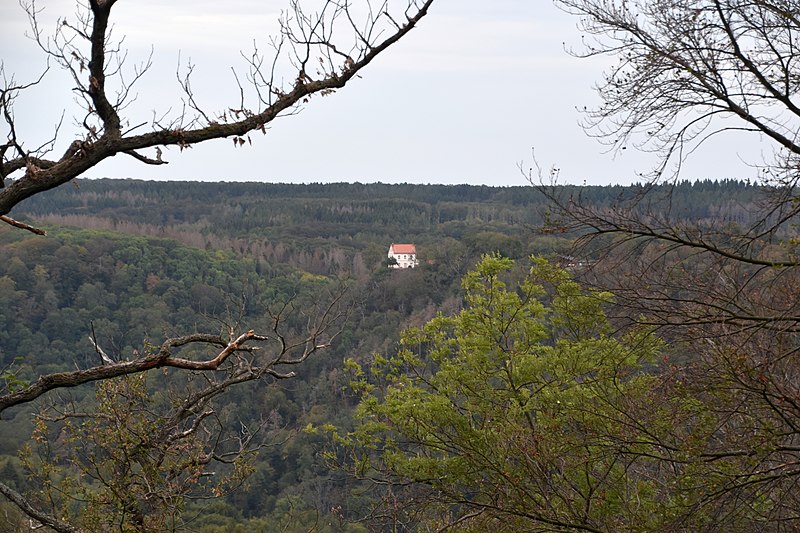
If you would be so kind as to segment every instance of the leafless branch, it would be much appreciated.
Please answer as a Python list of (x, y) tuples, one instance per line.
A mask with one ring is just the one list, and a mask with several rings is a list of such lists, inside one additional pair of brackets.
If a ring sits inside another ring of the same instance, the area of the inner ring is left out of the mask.
[(46, 231), (16, 220), (6, 215), (0, 215), (0, 220), (6, 223), (15, 227), (29, 231), (35, 234), (44, 236), (46, 235)]
[[(145, 75), (151, 63), (150, 59), (133, 69), (133, 78), (121, 81), (123, 88), (113, 103), (107, 95), (107, 77), (122, 75), (125, 56), (119, 44), (111, 41), (109, 31), (113, 1), (89, 0), (88, 10), (79, 10), (77, 22), (63, 22), (52, 40), (47, 40), (37, 22), (38, 9), (33, 1), (25, 5), (31, 22), (33, 37), (48, 56), (72, 74), (76, 92), (84, 99), (84, 137), (75, 140), (59, 159), (47, 159), (26, 154), (18, 141), (12, 142), (16, 154), (4, 153), (0, 173), (9, 177), (26, 168), (25, 173), (0, 192), (0, 215), (7, 214), (24, 199), (67, 182), (118, 153), (126, 153), (150, 165), (159, 161), (141, 156), (139, 150), (174, 145), (183, 149), (208, 140), (223, 138), (243, 139), (251, 131), (262, 130), (278, 116), (293, 113), (314, 94), (327, 94), (343, 87), (388, 48), (408, 34), (428, 12), (434, 0), (405, 2), (407, 20), (401, 25), (388, 19), (389, 2), (382, 3), (380, 12), (367, 9), (363, 25), (357, 23), (351, 4), (328, 0), (314, 16), (306, 14), (298, 2), (292, 2), (282, 21), (282, 35), (272, 42), (277, 54), (288, 54), (288, 60), (296, 67), (296, 74), (287, 87), (277, 81), (278, 58), (266, 64), (257, 49), (250, 58), (248, 80), (252, 82), (259, 106), (252, 109), (241, 105), (242, 91), (235, 112), (208, 113), (197, 102), (191, 84), (192, 63), (180, 78), (186, 105), (180, 116), (152, 121), (153, 131), (136, 135), (122, 131), (122, 113), (129, 98), (131, 86)], [(11, 124), (11, 99), (25, 87), (16, 87), (0, 93), (0, 102), (7, 113), (6, 123)], [(334, 40), (341, 20), (341, 30), (355, 37), (351, 44), (339, 45)], [(319, 62), (320, 72), (312, 71), (313, 60)], [(214, 120), (211, 115), (218, 115), (222, 120)]]

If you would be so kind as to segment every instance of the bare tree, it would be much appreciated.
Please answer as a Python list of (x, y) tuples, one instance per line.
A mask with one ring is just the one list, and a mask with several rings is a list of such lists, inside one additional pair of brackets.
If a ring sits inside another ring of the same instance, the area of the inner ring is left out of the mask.
[[(799, 264), (794, 247), (775, 245), (770, 239), (789, 235), (799, 208), (795, 193), (798, 171), (800, 111), (795, 102), (799, 85), (795, 67), (800, 8), (796, 2), (721, 0), (664, 0), (659, 2), (603, 0), (558, 0), (558, 5), (580, 17), (580, 26), (587, 36), (584, 49), (575, 53), (584, 57), (609, 56), (616, 62), (596, 87), (603, 103), (598, 108), (585, 110), (587, 132), (616, 149), (634, 147), (657, 154), (658, 165), (639, 176), (645, 184), (638, 193), (627, 196), (601, 212), (587, 205), (583, 198), (551, 194), (563, 215), (595, 235), (625, 235), (624, 241), (630, 244), (658, 239), (667, 250), (684, 249), (687, 253), (702, 254), (714, 261), (735, 262), (740, 268), (765, 269), (789, 269)], [(759, 171), (765, 194), (762, 202), (739, 222), (712, 220), (690, 225), (672, 210), (670, 187), (656, 187), (679, 177), (682, 163), (711, 137), (736, 132), (749, 132), (755, 139), (773, 140), (773, 154), (762, 162), (751, 162)], [(753, 316), (758, 321), (777, 316), (776, 311), (765, 316), (742, 309), (724, 311), (725, 321)], [(780, 316), (789, 317), (793, 314), (785, 310)]]
[(128, 71), (122, 44), (111, 37), (112, 9), (118, 0), (93, 0), (78, 3), (77, 17), (61, 19), (53, 36), (46, 36), (38, 22), (39, 12), (34, 0), (23, 0), (22, 4), (30, 19), (33, 37), (51, 61), (71, 75), (74, 85), (64, 89), (74, 92), (82, 103), (81, 115), (75, 119), (83, 128), (74, 133), (67, 149), (59, 157), (51, 155), (62, 132), (57, 130), (53, 138), (36, 146), (19, 137), (14, 112), (15, 100), (32, 87), (47, 82), (46, 75), (27, 83), (18, 83), (11, 74), (3, 72), (4, 84), (0, 90), (0, 109), (6, 140), (0, 147), (0, 215), (5, 222), (15, 223), (7, 214), (20, 202), (38, 193), (66, 183), (110, 157), (123, 154), (150, 165), (166, 164), (160, 147), (177, 146), (183, 149), (212, 139), (231, 138), (237, 146), (249, 142), (249, 132), (261, 131), (279, 115), (290, 113), (314, 94), (324, 95), (343, 87), (379, 55), (410, 32), (427, 13), (433, 0), (389, 0), (354, 2), (335, 0), (316, 2), (312, 10), (306, 10), (298, 0), (291, 0), (280, 21), (281, 32), (269, 43), (274, 53), (267, 56), (257, 47), (245, 57), (249, 70), (241, 76), (233, 73), (240, 95), (239, 101), (223, 103), (216, 112), (204, 109), (196, 102), (191, 82), (193, 65), (189, 64), (179, 73), (176, 88), (183, 94), (181, 111), (174, 116), (162, 111), (143, 121), (126, 115), (126, 109), (134, 95), (133, 89), (151, 67), (150, 59)]
[[(40, 12), (34, 0), (20, 1), (29, 18), (32, 36), (51, 64), (68, 72), (73, 82), (63, 90), (75, 94), (81, 104), (76, 131), (67, 133), (62, 119), (51, 139), (38, 143), (20, 137), (14, 107), (19, 98), (38, 85), (49, 83), (47, 70), (34, 81), (20, 82), (0, 64), (0, 114), (5, 141), (0, 146), (0, 221), (43, 235), (42, 230), (13, 219), (9, 214), (24, 199), (66, 183), (114, 155), (123, 154), (149, 165), (166, 165), (162, 148), (172, 146), (184, 149), (212, 139), (230, 138), (238, 146), (250, 142), (249, 132), (263, 131), (277, 116), (293, 113), (313, 95), (324, 95), (343, 87), (384, 51), (409, 33), (427, 13), (434, 0), (362, 1), (322, 0), (308, 10), (297, 0), (291, 0), (280, 21), (280, 33), (269, 44), (273, 53), (267, 56), (256, 46), (246, 58), (246, 72), (232, 76), (240, 97), (237, 101), (220, 103), (216, 113), (201, 107), (193, 94), (191, 63), (179, 71), (175, 86), (182, 103), (177, 113), (154, 111), (150, 119), (127, 115), (136, 85), (150, 71), (151, 59), (129, 68), (121, 41), (111, 37), (112, 11), (118, 0), (91, 0), (76, 3), (77, 15), (60, 19), (54, 34), (48, 36), (39, 25)], [(232, 325), (222, 334), (195, 333), (167, 339), (159, 346), (124, 361), (112, 361), (92, 335), (91, 340), (98, 355), (98, 366), (44, 375), (30, 383), (19, 383), (0, 391), (0, 412), (35, 400), (51, 392), (88, 383), (130, 378), (153, 369), (176, 369), (198, 377), (172, 409), (150, 420), (153, 438), (144, 446), (159, 466), (174, 451), (171, 447), (201, 436), (193, 463), (172, 464), (186, 478), (186, 472), (201, 472), (211, 462), (229, 462), (251, 450), (253, 431), (242, 432), (235, 443), (225, 439), (211, 400), (233, 386), (265, 378), (281, 380), (295, 376), (290, 369), (325, 347), (336, 337), (347, 306), (342, 305), (342, 292), (334, 292), (320, 308), (294, 309), (292, 302), (281, 307), (272, 317), (272, 331), (258, 332)], [(77, 525), (0, 481), (0, 493), (35, 521), (61, 532), (79, 531)], [(307, 331), (285, 332), (284, 322), (290, 312), (306, 314)], [(57, 419), (101, 419), (95, 415), (67, 409), (53, 402)], [(140, 513), (146, 496), (124, 503), (126, 512)], [(173, 485), (177, 496), (188, 494), (186, 485)], [(53, 151), (65, 140), (70, 145), (60, 156)], [(132, 521), (133, 528), (148, 528), (143, 519)]]
[[(576, 189), (566, 193), (535, 171), (530, 176), (553, 201), (555, 228), (578, 231), (577, 252), (600, 260), (584, 278), (617, 293), (621, 318), (650, 324), (673, 342), (676, 366), (662, 374), (665, 403), (675, 394), (698, 400), (705, 422), (677, 418), (674, 439), (664, 459), (674, 472), (690, 467), (701, 473), (697, 483), (685, 487), (697, 507), (723, 524), (734, 518), (746, 529), (769, 526), (779, 531), (797, 526), (797, 485), (800, 480), (800, 413), (797, 409), (800, 337), (800, 305), (797, 297), (800, 272), (796, 245), (797, 195), (800, 113), (798, 106), (797, 48), (800, 43), (800, 4), (794, 1), (708, 0), (619, 1), (615, 0), (557, 0), (558, 5), (581, 18), (581, 28), (587, 35), (581, 56), (611, 56), (616, 62), (597, 87), (603, 104), (586, 112), (587, 130), (618, 150), (630, 146), (657, 154), (658, 163), (651, 172), (641, 173), (642, 187), (605, 208), (594, 206)], [(741, 131), (772, 142), (773, 153), (753, 165), (760, 169), (761, 200), (741, 216), (689, 222), (674, 208), (672, 188), (684, 162), (711, 137)]]
[[(618, 149), (630, 145), (657, 153), (660, 161), (652, 173), (643, 174), (644, 186), (602, 210), (590, 205), (577, 191), (565, 195), (533, 175), (554, 202), (558, 229), (581, 229), (583, 249), (619, 261), (603, 275), (616, 275), (624, 302), (649, 312), (656, 324), (737, 328), (768, 327), (795, 333), (800, 315), (794, 297), (766, 298), (762, 290), (769, 285), (784, 291), (794, 285), (794, 270), (800, 263), (793, 238), (799, 206), (797, 195), (800, 111), (795, 103), (798, 88), (795, 62), (800, 33), (800, 5), (794, 2), (722, 0), (666, 0), (658, 2), (602, 0), (558, 0), (559, 6), (581, 17), (581, 27), (589, 36), (583, 56), (609, 55), (617, 61), (597, 87), (603, 104), (586, 112), (588, 130)], [(760, 164), (763, 198), (735, 220), (721, 217), (690, 223), (673, 209), (670, 182), (679, 176), (681, 163), (711, 136), (742, 130), (774, 141), (773, 158)], [(633, 284), (620, 283), (634, 271), (642, 277)]]
[(581, 29), (588, 35), (581, 56), (610, 55), (617, 64), (607, 71), (597, 87), (603, 103), (596, 109), (587, 110), (587, 128), (604, 141), (621, 148), (628, 144), (661, 154), (663, 163), (656, 170), (662, 173), (671, 159), (677, 163), (711, 136), (736, 130), (754, 132), (775, 142), (777, 161), (787, 162), (800, 152), (796, 134), (800, 121), (800, 111), (795, 100), (799, 80), (795, 69), (799, 7), (793, 2), (722, 0), (661, 0), (657, 2), (604, 0), (558, 0), (559, 6), (581, 18)]

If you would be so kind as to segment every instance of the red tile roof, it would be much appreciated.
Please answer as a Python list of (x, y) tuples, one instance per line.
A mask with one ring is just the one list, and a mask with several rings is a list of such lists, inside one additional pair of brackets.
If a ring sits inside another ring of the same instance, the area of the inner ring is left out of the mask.
[(390, 251), (396, 254), (416, 254), (416, 249), (415, 244), (391, 244)]

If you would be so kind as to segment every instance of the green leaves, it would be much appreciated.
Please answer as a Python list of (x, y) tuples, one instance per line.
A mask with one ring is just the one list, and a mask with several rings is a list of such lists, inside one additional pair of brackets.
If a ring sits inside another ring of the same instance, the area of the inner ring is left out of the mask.
[[(526, 273), (511, 260), (491, 254), (463, 279), (465, 308), (453, 316), (438, 315), (421, 328), (408, 329), (402, 337), (402, 348), (395, 357), (376, 356), (370, 373), (353, 366), (354, 388), (361, 396), (357, 428), (346, 436), (339, 435), (338, 445), (362, 448), (360, 471), (365, 475), (364, 458), (368, 458), (372, 476), (381, 475), (388, 482), (423, 484), (434, 489), (432, 498), (459, 510), (451, 519), (467, 529), (492, 518), (512, 529), (552, 523), (596, 531), (633, 523), (646, 524), (656, 503), (646, 497), (655, 492), (647, 478), (633, 479), (626, 471), (640, 459), (625, 456), (626, 440), (636, 441), (621, 409), (632, 399), (624, 396), (644, 394), (648, 388), (639, 386), (642, 361), (653, 359), (661, 344), (646, 330), (615, 337), (602, 309), (612, 295), (582, 290), (565, 272), (536, 257)], [(443, 517), (427, 516), (439, 524)], [(640, 498), (632, 505), (631, 494)]]
[(39, 504), (50, 508), (52, 512), (90, 531), (103, 531), (113, 527), (123, 531), (161, 531), (182, 529), (182, 517), (187, 501), (220, 497), (239, 485), (253, 470), (253, 453), (241, 453), (225, 461), (216, 459), (224, 453), (207, 442), (208, 426), (203, 425), (203, 419), (214, 412), (197, 413), (183, 422), (177, 414), (167, 418), (156, 413), (163, 394), (148, 387), (145, 373), (99, 382), (96, 386), (96, 412), (65, 413), (55, 419), (45, 413), (37, 417), (32, 441), (22, 450), (21, 457), (31, 479), (44, 489), (36, 497)]

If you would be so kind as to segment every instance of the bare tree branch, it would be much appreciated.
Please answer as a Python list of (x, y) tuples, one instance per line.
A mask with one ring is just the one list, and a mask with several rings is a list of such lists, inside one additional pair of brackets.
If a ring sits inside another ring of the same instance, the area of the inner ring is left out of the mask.
[(6, 215), (0, 215), (0, 220), (15, 227), (26, 230), (38, 235), (46, 236), (46, 231), (43, 230), (18, 221)]
[[(190, 108), (198, 113), (198, 118), (187, 121), (184, 115), (167, 126), (154, 121), (152, 132), (133, 135), (121, 131), (122, 119), (119, 114), (125, 100), (125, 94), (113, 105), (107, 95), (107, 58), (120, 55), (118, 48), (109, 48), (109, 22), (115, 1), (89, 0), (90, 10), (77, 26), (61, 25), (75, 34), (74, 38), (59, 34), (54, 42), (55, 49), (49, 47), (36, 23), (37, 11), (33, 2), (27, 6), (35, 37), (45, 51), (63, 67), (71, 71), (80, 93), (87, 96), (87, 117), (95, 117), (100, 121), (97, 127), (85, 120), (86, 136), (75, 140), (59, 159), (47, 159), (25, 151), (13, 134), (13, 117), (10, 113), (11, 100), (24, 88), (8, 84), (0, 92), (0, 104), (6, 112), (5, 123), (12, 131), (9, 142), (15, 149), (15, 155), (4, 154), (0, 164), (0, 175), (10, 177), (21, 170), (26, 171), (0, 192), (0, 215), (8, 214), (18, 203), (29, 197), (67, 182), (116, 154), (125, 153), (147, 164), (164, 164), (159, 158), (152, 159), (141, 155), (138, 151), (159, 146), (176, 146), (184, 148), (213, 139), (226, 138), (241, 139), (253, 130), (264, 131), (265, 126), (281, 114), (290, 113), (314, 94), (325, 94), (343, 87), (376, 58), (410, 32), (425, 16), (434, 0), (409, 0), (406, 4), (406, 19), (402, 25), (387, 20), (388, 4), (377, 14), (366, 19), (366, 30), (358, 29), (352, 16), (350, 4), (327, 0), (318, 16), (306, 17), (298, 2), (291, 2), (292, 16), (285, 15), (282, 37), (274, 43), (279, 54), (288, 46), (299, 72), (291, 88), (282, 89), (275, 80), (275, 62), (269, 74), (262, 71), (263, 61), (257, 51), (249, 61), (251, 70), (248, 76), (263, 104), (267, 93), (266, 108), (252, 110), (243, 107), (241, 102), (230, 113), (220, 114), (221, 121), (216, 121), (195, 102), (189, 80), (191, 67), (181, 83)], [(346, 53), (333, 40), (333, 29), (343, 16), (349, 30), (358, 34), (355, 49)], [(311, 61), (316, 54), (326, 65), (318, 79), (312, 78)], [(133, 81), (125, 86), (124, 93), (144, 74), (150, 61), (135, 72)], [(91, 47), (85, 58), (80, 41), (88, 41)], [(394, 30), (384, 35), (384, 21)], [(84, 70), (88, 72), (88, 82), (83, 82)], [(334, 56), (342, 59), (341, 64), (335, 65)]]
[(41, 523), (52, 528), (60, 533), (83, 533), (81, 529), (70, 525), (52, 516), (42, 512), (37, 509), (30, 504), (25, 497), (0, 481), (0, 493), (22, 510), (27, 515)]

